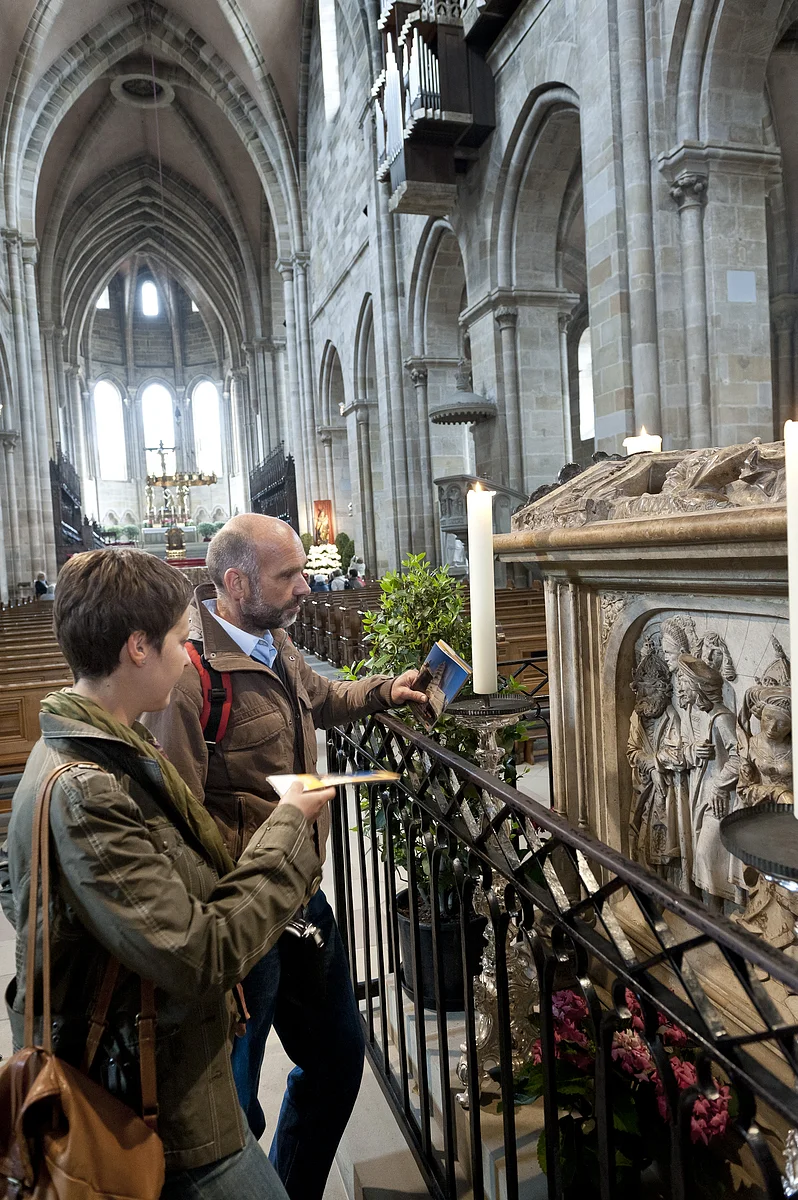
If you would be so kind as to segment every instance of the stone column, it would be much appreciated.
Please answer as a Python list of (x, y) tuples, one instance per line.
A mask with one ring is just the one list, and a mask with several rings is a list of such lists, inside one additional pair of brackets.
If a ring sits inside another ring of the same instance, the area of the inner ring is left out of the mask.
[(22, 254), (25, 297), (28, 325), (28, 336), (32, 381), (32, 394), (35, 434), (37, 440), (39, 465), (39, 484), (41, 491), (41, 532), (44, 554), (44, 568), (50, 578), (55, 578), (57, 568), (49, 464), (50, 459), (55, 457), (55, 445), (57, 425), (55, 431), (49, 418), (46, 398), (47, 388), (45, 380), (38, 316), (38, 299), (35, 268), (39, 244), (34, 240), (22, 240)]
[[(17, 230), (3, 229), (3, 236), (7, 254), (9, 289), (12, 311), (16, 374), (16, 393), (22, 445), (23, 467), (23, 482), (25, 503), (20, 514), (20, 524), (24, 534), (24, 542), (20, 541), (21, 573), (28, 575), (45, 560), (41, 504), (40, 473), (39, 465), (25, 316), (26, 306), (21, 257), (21, 239)], [(23, 546), (27, 546), (27, 553), (22, 554)]]
[(247, 424), (249, 431), (253, 467), (264, 459), (266, 452), (262, 418), (265, 392), (259, 360), (261, 356), (256, 352), (254, 342), (244, 342), (241, 347), (245, 355), (248, 378)]
[(322, 443), (324, 456), (324, 482), (319, 485), (326, 488), (325, 495), (316, 497), (320, 499), (327, 499), (331, 501), (333, 513), (337, 523), (337, 512), (333, 454), (333, 430), (329, 427), (319, 426), (316, 431)]
[[(71, 432), (71, 443), (74, 453), (73, 463), (81, 480), (82, 493), (81, 497), (84, 508), (86, 503), (85, 491), (88, 485), (89, 473), (87, 461), (87, 453), (86, 434), (82, 408), (82, 398), (80, 382), (80, 368), (73, 364), (65, 364), (64, 371), (67, 387), (67, 401), (68, 421)], [(136, 462), (130, 455), (130, 461)]]
[(568, 336), (572, 317), (570, 313), (561, 312), (558, 316), (558, 326), (560, 342), (560, 356), (563, 414), (563, 441), (565, 449), (565, 459), (567, 463), (573, 460), (574, 448), (574, 422), (571, 399), (571, 373), (569, 367), (569, 359)]
[(314, 391), (314, 375), (312, 361), (309, 315), (308, 280), (309, 254), (305, 252), (295, 252), (293, 257), (295, 288), (297, 300), (296, 313), (296, 325), (299, 351), (302, 409), (306, 431), (306, 442), (308, 457), (306, 472), (310, 480), (312, 494), (318, 498), (320, 483), (320, 467), (314, 431), (316, 426)]
[(21, 566), (20, 557), (20, 537), (16, 470), (14, 452), (19, 440), (19, 433), (15, 430), (1, 430), (0, 437), (3, 446), (5, 465), (5, 511), (8, 517), (7, 526), (8, 538), (5, 545), (6, 553), (2, 556), (5, 567), (5, 590), (2, 601), (7, 604), (11, 598), (17, 598), (17, 586), (19, 582)]
[(286, 348), (288, 372), (288, 409), (290, 416), (289, 446), (295, 462), (300, 525), (310, 531), (312, 523), (312, 508), (309, 479), (306, 469), (307, 457), (305, 445), (298, 372), (298, 352), (294, 300), (294, 271), (290, 262), (281, 259), (277, 261), (276, 268), (282, 277), (286, 328)]
[(518, 309), (508, 306), (501, 306), (493, 313), (500, 332), (503, 380), (504, 384), (504, 405), (507, 440), (508, 486), (519, 492), (524, 492), (523, 454), (517, 349), (516, 339), (517, 335)]
[(235, 448), (240, 465), (240, 473), (244, 482), (244, 488), (246, 503), (249, 508), (249, 473), (254, 463), (253, 458), (252, 431), (249, 418), (248, 389), (249, 375), (247, 367), (237, 367), (230, 372), (231, 382), (231, 409), (235, 405), (238, 444)]
[[(409, 448), (407, 442), (402, 362), (401, 325), (397, 273), (394, 217), (388, 210), (387, 185), (375, 181), (375, 197), (377, 208), (377, 232), (379, 256), (380, 307), (385, 363), (383, 390), (387, 420), (381, 422), (385, 475), (393, 494), (396, 536), (396, 552), (400, 562), (413, 548), (413, 499), (410, 494), (410, 477), (408, 469)], [(372, 144), (374, 132), (370, 124)]]
[(648, 94), (646, 72), (646, 49), (644, 0), (617, 0), (618, 39), (623, 55), (623, 66), (619, 73), (625, 218), (628, 273), (631, 359), (635, 422), (637, 430), (644, 424), (649, 432), (662, 433), (660, 398), (650, 152), (648, 130)]
[(774, 298), (770, 306), (772, 323), (774, 331), (774, 364), (776, 368), (773, 403), (774, 421), (774, 437), (779, 441), (783, 436), (783, 429), (785, 421), (796, 418), (798, 411), (795, 400), (795, 374), (794, 335), (798, 297), (786, 295)]
[(360, 526), (355, 531), (355, 541), (363, 556), (370, 573), (376, 572), (377, 556), (370, 434), (370, 413), (377, 405), (366, 399), (358, 399), (346, 406), (341, 414), (347, 419), (347, 428), (353, 503), (353, 511)]
[(686, 171), (678, 175), (671, 187), (671, 195), (679, 209), (682, 264), (682, 286), (687, 384), (689, 448), (708, 447), (712, 442), (712, 426), (707, 325), (707, 305), (703, 229), (703, 212), (707, 188), (707, 174)]
[(420, 358), (407, 358), (404, 363), (415, 389), (418, 425), (419, 429), (419, 479), (422, 526), (424, 539), (424, 548), (430, 562), (437, 566), (440, 556), (435, 527), (435, 501), (433, 493), (431, 441), (430, 436), (428, 402), (428, 370), (425, 361)]

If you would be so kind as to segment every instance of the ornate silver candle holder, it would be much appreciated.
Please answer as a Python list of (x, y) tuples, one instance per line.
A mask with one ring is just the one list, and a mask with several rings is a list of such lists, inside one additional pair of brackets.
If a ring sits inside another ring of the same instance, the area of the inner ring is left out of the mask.
[[(496, 739), (499, 731), (517, 722), (536, 709), (537, 704), (525, 695), (493, 695), (457, 700), (448, 706), (447, 713), (461, 725), (478, 733), (478, 744), (475, 753), (477, 765), (497, 777), (505, 754)], [(499, 1067), (499, 1033), (496, 976), (496, 945), (487, 898), (480, 886), (475, 890), (473, 900), (475, 912), (488, 918), (480, 972), (474, 982), (476, 1044), (480, 1081), (493, 1082), (493, 1073)], [(530, 1019), (538, 1000), (537, 975), (526, 941), (518, 936), (518, 929), (514, 921), (510, 921), (507, 934), (506, 957), (510, 1002), (513, 1069), (518, 1070), (529, 1058), (536, 1032)], [(461, 1055), (456, 1071), (463, 1088), (456, 1098), (463, 1108), (469, 1108), (467, 1046), (461, 1043)], [(493, 890), (501, 902), (504, 892), (505, 882), (498, 876), (493, 880)], [(493, 802), (483, 793), (483, 805), (489, 817), (494, 817)]]

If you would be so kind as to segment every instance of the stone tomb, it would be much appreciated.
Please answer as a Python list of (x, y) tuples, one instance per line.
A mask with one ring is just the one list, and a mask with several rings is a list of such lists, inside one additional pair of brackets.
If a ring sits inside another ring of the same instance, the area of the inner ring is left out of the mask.
[(515, 514), (512, 532), (495, 540), (503, 560), (538, 564), (545, 578), (556, 810), (689, 893), (790, 952), (794, 941), (789, 897), (731, 859), (717, 836), (720, 818), (739, 805), (792, 797), (789, 683), (790, 638), (788, 618), (783, 443), (603, 460)]

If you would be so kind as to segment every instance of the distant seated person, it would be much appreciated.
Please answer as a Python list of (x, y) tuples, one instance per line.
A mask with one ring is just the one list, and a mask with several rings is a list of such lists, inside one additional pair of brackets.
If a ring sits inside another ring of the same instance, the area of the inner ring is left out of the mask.
[(359, 576), (357, 568), (351, 567), (348, 573), (348, 578), (345, 586), (351, 590), (362, 588), (364, 585), (362, 580)]
[(340, 569), (335, 569), (332, 573), (330, 584), (330, 591), (341, 591), (346, 589), (346, 582)]
[(315, 574), (311, 583), (311, 590), (314, 592), (329, 592), (330, 589), (327, 576), (326, 574), (320, 572), (320, 573)]
[(48, 590), (48, 585), (45, 573), (40, 571), (35, 578), (34, 587), (35, 598), (37, 601), (47, 594)]

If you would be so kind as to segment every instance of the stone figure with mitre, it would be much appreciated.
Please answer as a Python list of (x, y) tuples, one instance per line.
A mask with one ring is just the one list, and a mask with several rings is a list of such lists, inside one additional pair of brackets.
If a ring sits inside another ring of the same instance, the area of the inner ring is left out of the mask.
[(671, 702), (672, 690), (671, 674), (663, 657), (651, 640), (646, 639), (631, 685), (636, 698), (635, 708), (631, 718), (627, 754), (632, 770), (634, 805), (630, 821), (630, 852), (640, 863), (689, 891), (692, 872), (692, 835), (689, 804), (689, 790), (680, 719)]
[(730, 856), (720, 840), (720, 822), (730, 809), (730, 798), (736, 786), (740, 768), (736, 716), (723, 702), (724, 677), (717, 667), (691, 654), (679, 654), (676, 680), (680, 706), (687, 712), (692, 735), (684, 750), (690, 766), (690, 800), (693, 836), (693, 882), (713, 911), (722, 911), (723, 900), (735, 900), (735, 889), (730, 877)]

